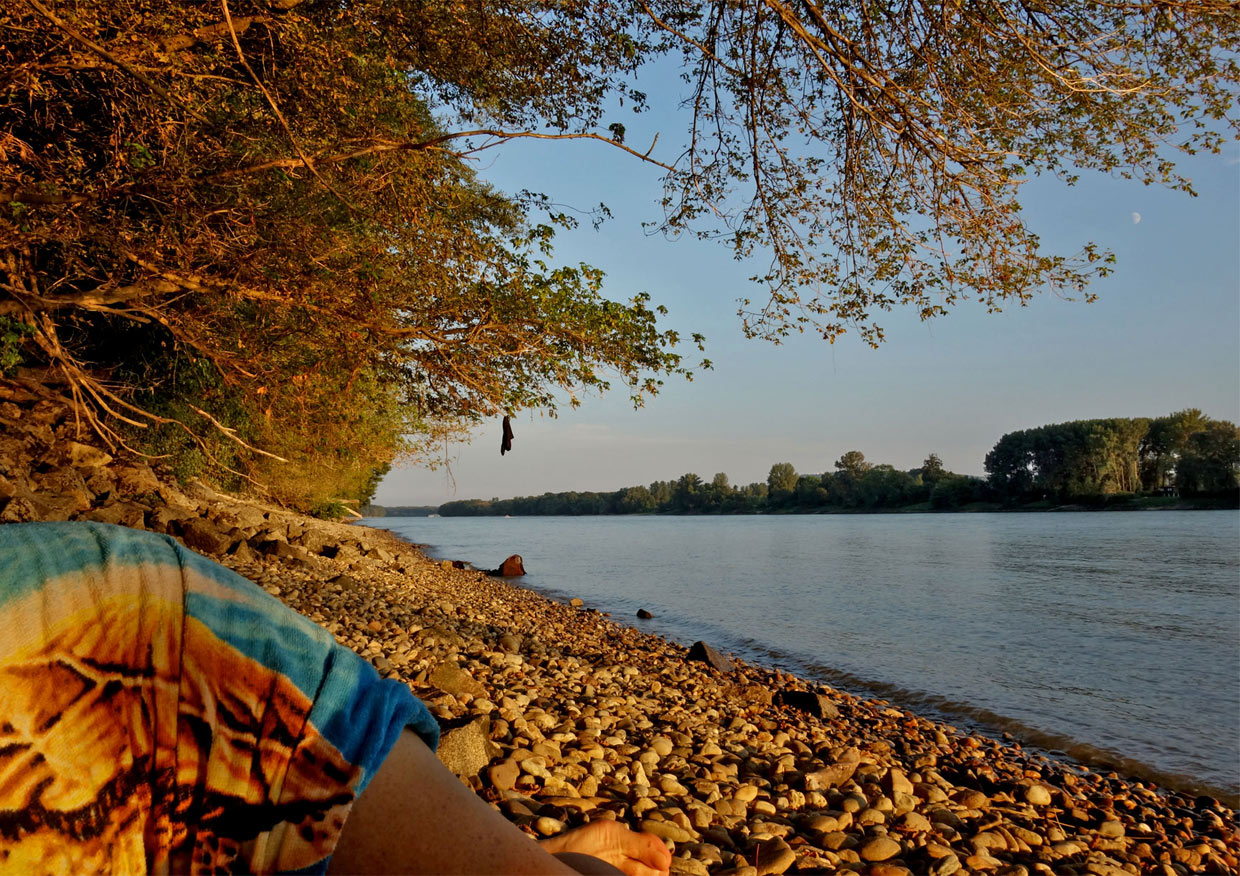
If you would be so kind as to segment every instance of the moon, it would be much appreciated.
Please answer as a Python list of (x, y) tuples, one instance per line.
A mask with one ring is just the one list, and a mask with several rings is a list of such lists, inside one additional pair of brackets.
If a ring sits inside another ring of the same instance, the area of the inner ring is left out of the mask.
[(1141, 213), (1133, 211), (1131, 215), (1133, 224), (1135, 225), (1140, 223), (1142, 218)]

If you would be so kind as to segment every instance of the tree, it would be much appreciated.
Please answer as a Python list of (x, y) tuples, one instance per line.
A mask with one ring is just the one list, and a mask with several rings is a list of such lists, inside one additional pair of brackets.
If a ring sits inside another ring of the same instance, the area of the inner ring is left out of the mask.
[(655, 499), (647, 488), (643, 486), (634, 486), (621, 491), (616, 511), (621, 514), (642, 513), (653, 512), (657, 506)]
[[(564, 57), (555, 42), (571, 30), (526, 32), (532, 9), (508, 15), (380, 2), (203, 4), (107, 0), (69, 12), (26, 1), (0, 13), (0, 179), (0, 316), (26, 327), (21, 353), (66, 387), (83, 417), (111, 444), (129, 443), (277, 488), (276, 496), (309, 505), (343, 490), (363, 492), (373, 471), (420, 436), (428, 445), (483, 418), (530, 407), (554, 410), (557, 390), (602, 391), (615, 379), (639, 402), (668, 374), (686, 373), (646, 294), (621, 303), (603, 298), (601, 273), (588, 266), (556, 266), (550, 261), (553, 226), (572, 223), (558, 213), (546, 223), (534, 222), (532, 197), (507, 198), (480, 180), (431, 108), (449, 96), (515, 122), (556, 116), (589, 119), (601, 88), (626, 62), (626, 48), (599, 38)], [(517, 74), (539, 64), (539, 77), (501, 74)]]
[(835, 468), (854, 479), (858, 479), (872, 467), (865, 459), (864, 454), (860, 451), (852, 450), (843, 454), (835, 463)]
[(1205, 428), (1210, 421), (1199, 409), (1191, 408), (1152, 420), (1139, 446), (1139, 468), (1143, 489), (1155, 490), (1175, 484), (1176, 467), (1182, 452), (1192, 434)]
[(677, 480), (672, 488), (671, 505), (672, 510), (691, 513), (701, 510), (704, 500), (704, 485), (700, 477), (694, 473), (686, 473)]
[[(39, 364), (66, 387), (84, 419), (113, 443), (157, 430), (148, 450), (191, 440), (209, 464), (266, 482), (279, 470), (271, 455), (302, 459), (285, 487), (347, 471), (319, 491), (363, 490), (374, 468), (419, 435), (427, 445), (488, 415), (556, 404), (556, 391), (606, 390), (616, 378), (638, 401), (687, 368), (648, 297), (606, 301), (596, 269), (551, 263), (553, 226), (572, 223), (547, 197), (496, 193), (468, 163), (479, 152), (519, 138), (591, 138), (664, 172), (663, 230), (725, 240), (740, 258), (769, 255), (755, 300), (740, 307), (747, 333), (773, 339), (806, 327), (832, 340), (852, 326), (871, 344), (884, 337), (875, 316), (903, 303), (930, 319), (970, 296), (994, 310), (1048, 288), (1073, 296), (1109, 267), (1110, 256), (1087, 243), (1076, 258), (1044, 252), (1020, 213), (1016, 192), (1029, 174), (1054, 173), (1072, 182), (1080, 167), (1188, 189), (1163, 148), (1216, 150), (1234, 132), (1240, 22), (1221, 0), (866, 5), (734, 0), (575, 3), (246, 0), (205, 4), (159, 0), (101, 0), (52, 8), (43, 0), (17, 0), (0, 14), (0, 317), (6, 320), (0, 362)], [(611, 108), (647, 105), (633, 78), (641, 66), (671, 54), (684, 62), (691, 118), (683, 140), (629, 146)]]
[(985, 500), (985, 482), (979, 479), (966, 476), (950, 474), (936, 482), (929, 496), (930, 506), (936, 509), (947, 509), (958, 508), (971, 503)]
[(791, 463), (777, 463), (772, 465), (767, 480), (769, 501), (773, 504), (781, 504), (787, 501), (793, 494), (797, 486), (798, 476)]
[(1235, 494), (1240, 476), (1240, 432), (1234, 424), (1226, 421), (1212, 421), (1200, 430), (1192, 433), (1185, 443), (1176, 471), (1176, 486), (1183, 494), (1189, 496)]
[(871, 344), (884, 339), (874, 314), (904, 303), (931, 319), (965, 297), (976, 297), (993, 311), (1048, 287), (1077, 296), (1091, 277), (1108, 273), (1112, 257), (1087, 243), (1076, 258), (1046, 253), (1021, 215), (1017, 191), (1032, 174), (1052, 173), (1072, 183), (1082, 167), (1190, 190), (1190, 181), (1177, 175), (1164, 147), (1216, 149), (1237, 130), (1235, 86), (1240, 78), (1240, 16), (1225, 2), (1072, 2), (943, 4), (910, 2), (859, 4), (735, 0), (682, 4), (654, 5), (656, 20), (689, 62), (693, 124), (687, 150), (670, 172), (666, 226), (674, 230), (717, 211), (739, 256), (770, 252), (770, 268), (756, 277), (770, 292), (741, 310), (749, 334), (775, 338), (806, 327), (831, 339), (854, 325)]
[(939, 456), (935, 453), (931, 452), (924, 461), (920, 470), (922, 479), (924, 483), (932, 487), (938, 481), (949, 474), (945, 469)]
[(827, 490), (824, 486), (822, 477), (818, 475), (800, 475), (797, 480), (795, 488), (795, 496), (797, 504), (804, 507), (820, 507), (827, 504), (829, 496)]

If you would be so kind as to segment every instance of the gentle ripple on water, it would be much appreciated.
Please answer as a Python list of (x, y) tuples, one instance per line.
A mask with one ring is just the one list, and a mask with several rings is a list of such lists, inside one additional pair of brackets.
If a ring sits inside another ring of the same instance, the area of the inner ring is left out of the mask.
[(493, 568), (510, 552), (524, 555), (527, 586), (556, 595), (577, 596), (621, 619), (645, 607), (658, 617), (642, 626), (684, 644), (700, 638), (759, 662), (778, 665), (855, 692), (873, 694), (1090, 760), (1213, 789), (1230, 797), (1240, 794), (1240, 512), (1045, 513), (1038, 514), (680, 517), (396, 518), (370, 521), (430, 547), (431, 554)]

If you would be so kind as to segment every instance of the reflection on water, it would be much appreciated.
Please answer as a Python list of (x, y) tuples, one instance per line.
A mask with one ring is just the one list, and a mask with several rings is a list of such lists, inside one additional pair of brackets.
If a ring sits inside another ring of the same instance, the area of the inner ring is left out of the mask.
[(411, 518), (374, 521), (430, 548), (433, 555), (492, 567), (510, 553), (522, 553), (528, 573), (523, 584), (555, 595), (576, 596), (622, 620), (647, 607), (658, 617), (642, 627), (685, 643), (701, 638), (760, 662), (776, 664), (848, 689), (1010, 733), (1036, 745), (1118, 765), (1121, 755), (1161, 773), (1191, 777), (1229, 795), (1240, 794), (1240, 512), (1145, 512), (1141, 513), (589, 518)]

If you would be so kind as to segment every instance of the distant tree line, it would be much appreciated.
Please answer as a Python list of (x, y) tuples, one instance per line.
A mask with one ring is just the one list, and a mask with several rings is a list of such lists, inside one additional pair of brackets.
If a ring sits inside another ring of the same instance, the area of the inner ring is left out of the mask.
[(1235, 423), (1210, 418), (1194, 408), (1157, 418), (1120, 418), (1074, 421), (1004, 434), (984, 461), (991, 487), (1006, 501), (1026, 501), (1044, 498), (1063, 500), (1144, 492), (1176, 492), (1189, 498), (1235, 496), (1240, 465), (1240, 438)]
[(766, 481), (735, 487), (721, 471), (708, 482), (693, 472), (674, 480), (622, 488), (613, 492), (565, 492), (507, 499), (453, 501), (438, 507), (442, 516), (533, 515), (591, 515), (656, 513), (747, 514), (793, 512), (912, 510), (951, 510), (972, 507), (1018, 506), (1046, 500), (1087, 504), (1119, 504), (1142, 495), (1176, 494), (1192, 499), (1224, 499), (1233, 504), (1240, 500), (1240, 433), (1232, 422), (1212, 419), (1193, 408), (1157, 418), (1118, 418), (1077, 421), (1006, 433), (985, 458), (986, 479), (948, 472), (937, 454), (931, 452), (920, 467), (903, 471), (887, 464), (870, 464), (860, 450), (847, 451), (835, 462), (833, 472), (800, 475), (789, 462), (772, 464)]
[(377, 518), (386, 517), (423, 517), (438, 513), (438, 506), (384, 506), (372, 504), (365, 504), (360, 509), (360, 513), (365, 517)]
[(789, 462), (772, 464), (767, 480), (734, 487), (725, 473), (717, 473), (709, 482), (690, 472), (673, 481), (656, 481), (647, 486), (629, 486), (613, 492), (566, 492), (505, 499), (455, 501), (439, 506), (441, 516), (526, 515), (587, 515), (653, 513), (737, 514), (829, 510), (865, 511), (894, 509), (920, 505), (938, 509), (949, 509), (992, 498), (986, 481), (945, 471), (938, 454), (931, 453), (920, 468), (899, 471), (889, 464), (871, 465), (861, 451), (848, 451), (835, 464), (835, 471), (819, 474), (799, 474)]

